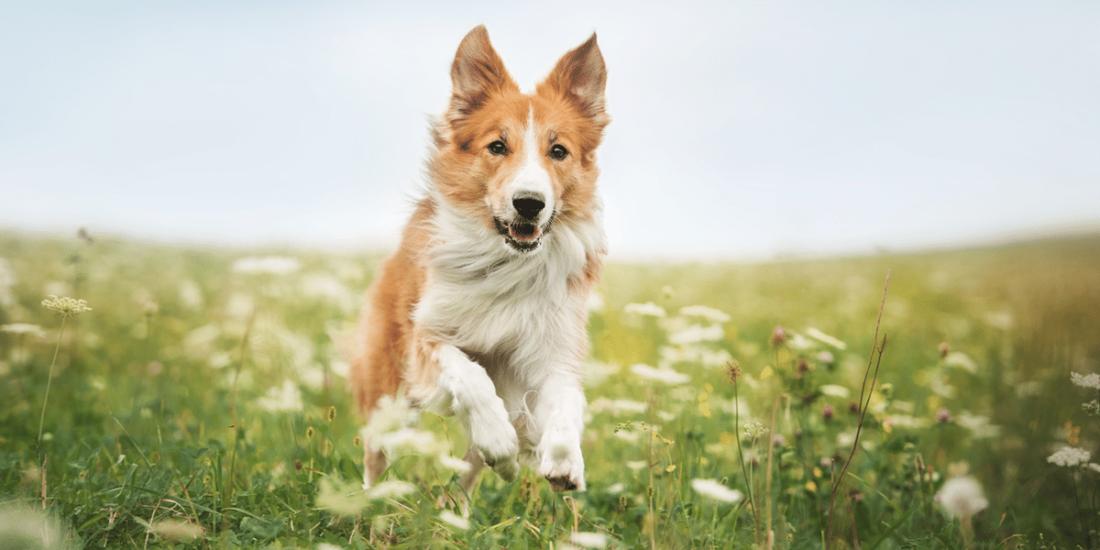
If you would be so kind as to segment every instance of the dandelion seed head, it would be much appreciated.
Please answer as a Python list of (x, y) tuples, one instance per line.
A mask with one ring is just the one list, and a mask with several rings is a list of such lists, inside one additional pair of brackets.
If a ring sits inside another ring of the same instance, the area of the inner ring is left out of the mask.
[(948, 480), (935, 496), (935, 501), (940, 504), (945, 514), (951, 518), (964, 518), (971, 517), (988, 507), (988, 502), (984, 496), (981, 485), (972, 476), (959, 476)]
[(75, 299), (68, 297), (59, 297), (55, 295), (49, 295), (47, 299), (42, 301), (42, 305), (63, 317), (74, 317), (83, 312), (92, 311), (92, 308), (88, 307), (87, 302), (82, 299)]

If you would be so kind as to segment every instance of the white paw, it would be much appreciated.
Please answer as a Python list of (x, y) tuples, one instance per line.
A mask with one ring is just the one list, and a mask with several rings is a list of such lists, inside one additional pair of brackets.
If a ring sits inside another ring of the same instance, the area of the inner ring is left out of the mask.
[(519, 471), (518, 455), (519, 447), (518, 437), (514, 427), (509, 421), (507, 413), (504, 409), (502, 401), (498, 406), (494, 406), (480, 414), (472, 414), (470, 420), (470, 437), (474, 447), (480, 452), (485, 463), (497, 473), (500, 477), (509, 482), (514, 481)]
[(539, 465), (537, 473), (549, 481), (554, 491), (573, 490), (584, 491), (586, 487), (584, 477), (584, 462), (580, 447), (580, 436), (573, 430), (559, 428), (549, 428), (544, 435), (538, 447)]

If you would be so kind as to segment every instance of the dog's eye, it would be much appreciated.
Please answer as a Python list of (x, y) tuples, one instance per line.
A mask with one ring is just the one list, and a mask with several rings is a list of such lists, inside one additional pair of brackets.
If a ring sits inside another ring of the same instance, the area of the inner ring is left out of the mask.
[(488, 149), (491, 154), (496, 155), (502, 155), (507, 152), (507, 148), (504, 142), (498, 140), (493, 142), (489, 144)]
[(556, 160), (562, 160), (566, 158), (569, 153), (567, 149), (563, 146), (559, 144), (556, 144), (551, 147), (550, 154), (551, 157)]

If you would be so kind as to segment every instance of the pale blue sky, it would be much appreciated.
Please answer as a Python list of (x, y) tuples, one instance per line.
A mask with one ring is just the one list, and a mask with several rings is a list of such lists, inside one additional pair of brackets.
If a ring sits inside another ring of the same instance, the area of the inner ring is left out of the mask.
[(44, 2), (0, 3), (0, 227), (69, 233), (77, 228), (161, 241), (389, 248), (394, 244), (421, 176), (429, 117), (442, 111), (449, 94), (449, 64), (460, 39), (476, 24), (486, 23), (494, 44), (521, 85), (531, 87), (567, 51), (596, 31), (609, 69), (608, 106), (613, 117), (601, 154), (601, 186), (613, 256), (624, 258), (768, 258), (776, 255), (850, 253), (960, 245), (1045, 231), (1100, 227), (1100, 2), (680, 2), (486, 2), (460, 3), (332, 2)]

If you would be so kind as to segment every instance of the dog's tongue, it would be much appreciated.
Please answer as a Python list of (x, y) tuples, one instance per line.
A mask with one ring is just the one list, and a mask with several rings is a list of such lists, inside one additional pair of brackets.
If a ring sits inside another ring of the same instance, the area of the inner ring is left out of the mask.
[(529, 224), (514, 224), (509, 226), (509, 234), (514, 241), (525, 243), (534, 241), (541, 237), (541, 230), (537, 225)]

